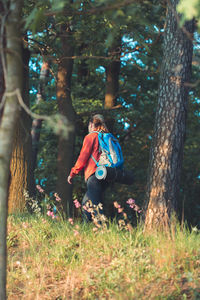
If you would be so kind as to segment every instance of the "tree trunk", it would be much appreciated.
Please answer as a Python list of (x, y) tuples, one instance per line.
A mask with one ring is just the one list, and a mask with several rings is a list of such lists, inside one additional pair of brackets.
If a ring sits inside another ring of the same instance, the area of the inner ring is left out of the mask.
[[(1, 103), (5, 88), (4, 78), (3, 69), (2, 63), (1, 61), (1, 57), (0, 59), (0, 105), (1, 107)], [(2, 115), (3, 109), (0, 108), (0, 119), (1, 121), (1, 117)]]
[[(1, 107), (1, 103), (5, 88), (4, 75), (2, 60), (1, 54), (0, 56), (0, 105)], [(3, 41), (3, 47), (5, 47), (4, 43), (5, 37), (1, 35), (2, 33), (0, 32), (0, 46)], [(1, 0), (0, 2), (0, 14), (2, 17), (3, 13), (3, 5)], [(3, 110), (4, 109), (0, 108), (0, 120), (1, 122), (1, 118)], [(0, 20), (0, 29), (1, 27), (1, 18)]]
[(58, 103), (59, 113), (65, 116), (67, 120), (68, 132), (68, 137), (65, 139), (59, 136), (58, 151), (58, 174), (57, 191), (62, 200), (62, 204), (64, 211), (68, 216), (72, 214), (72, 186), (67, 183), (67, 176), (69, 175), (71, 168), (73, 164), (73, 158), (75, 138), (75, 113), (72, 105), (71, 94), (71, 81), (73, 65), (73, 60), (65, 57), (70, 57), (73, 55), (74, 49), (72, 45), (72, 33), (68, 25), (63, 25), (61, 29), (62, 35), (61, 40), (63, 57), (60, 61), (58, 68), (57, 89), (57, 97)]
[(9, 169), (10, 162), (15, 129), (19, 114), (19, 105), (16, 93), (13, 92), (17, 89), (22, 90), (23, 70), (21, 47), (21, 36), (20, 32), (21, 16), (22, 1), (18, 0), (10, 0), (9, 3), (10, 4), (9, 11), (6, 22), (6, 43), (7, 53), (6, 57), (7, 61), (7, 73), (4, 75), (7, 95), (0, 127), (0, 242), (0, 300), (6, 300), (6, 242), (7, 220), (7, 205), (8, 191)]
[(162, 64), (161, 75), (159, 89), (158, 103), (153, 140), (151, 148), (148, 181), (147, 185), (148, 189), (147, 194), (149, 202), (146, 214), (145, 225), (146, 230), (157, 229), (155, 228), (165, 229), (169, 228), (171, 217), (176, 211), (182, 161), (186, 124), (186, 120), (188, 101), (188, 89), (187, 84), (190, 80), (191, 76), (192, 50), (192, 34), (194, 30), (194, 25), (192, 21), (185, 24), (185, 28), (188, 32), (187, 36), (177, 23), (177, 19), (175, 15), (176, 11), (177, 0), (172, 0), (170, 5), (168, 4), (167, 23), (164, 38), (164, 54)]
[[(40, 137), (40, 133), (42, 125), (42, 120), (40, 119), (34, 119), (32, 125), (32, 129), (31, 133), (32, 137), (32, 172), (34, 173), (36, 167), (37, 161), (38, 148)], [(45, 100), (45, 94), (44, 90), (49, 74), (49, 63), (48, 61), (44, 61), (42, 66), (40, 74), (38, 91), (37, 96), (37, 103), (42, 102), (40, 101)]]
[[(30, 136), (31, 128), (31, 120), (29, 115), (22, 109), (15, 129), (15, 134), (13, 144), (13, 149), (11, 161), (10, 166), (10, 174), (11, 176), (10, 181), (8, 203), (8, 212), (11, 213), (23, 210), (26, 204), (25, 200), (24, 191), (28, 191), (29, 195), (32, 195), (32, 184), (31, 159), (31, 140)], [(23, 65), (24, 63), (23, 74), (23, 99), (26, 105), (29, 106), (29, 74), (28, 69), (30, 54), (28, 49), (23, 49)]]
[(110, 109), (116, 106), (116, 101), (118, 96), (119, 86), (119, 77), (121, 62), (120, 63), (121, 47), (121, 39), (120, 39), (117, 46), (113, 46), (109, 54), (113, 56), (113, 60), (106, 67), (106, 88), (105, 97), (104, 108), (106, 109)]
[[(82, 87), (85, 88), (87, 86), (90, 73), (89, 67), (85, 60), (83, 60), (85, 59), (81, 60), (77, 67), (77, 82), (81, 83)], [(87, 44), (83, 43), (82, 43), (80, 47), (78, 49), (78, 55), (81, 56), (82, 56), (85, 48), (87, 48)]]

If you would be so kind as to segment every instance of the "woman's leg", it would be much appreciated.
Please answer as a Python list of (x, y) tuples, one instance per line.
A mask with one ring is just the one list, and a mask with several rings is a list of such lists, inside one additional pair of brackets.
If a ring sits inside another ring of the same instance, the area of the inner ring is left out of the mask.
[[(98, 206), (98, 204), (102, 203), (103, 205), (103, 192), (104, 192), (107, 185), (107, 183), (103, 180), (98, 180), (95, 175), (92, 175), (88, 178), (87, 183), (87, 191), (83, 198), (82, 205), (83, 207), (86, 206), (87, 208), (87, 202), (88, 204), (90, 199), (92, 205)], [(90, 212), (83, 208), (83, 215), (84, 219), (88, 221), (90, 221), (92, 220), (92, 216)], [(103, 209), (98, 209), (99, 213), (102, 214), (103, 214)], [(95, 211), (94, 209), (94, 215), (97, 214), (97, 210)]]

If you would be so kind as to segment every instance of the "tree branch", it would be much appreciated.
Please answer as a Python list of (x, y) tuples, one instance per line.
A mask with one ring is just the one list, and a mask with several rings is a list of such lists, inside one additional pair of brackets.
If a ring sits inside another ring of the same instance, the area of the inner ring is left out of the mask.
[[(120, 8), (123, 7), (128, 6), (136, 2), (139, 2), (136, 0), (125, 0), (124, 2), (118, 3), (111, 5), (103, 6), (92, 8), (88, 10), (82, 11), (78, 11), (62, 10), (62, 12), (60, 12), (59, 10), (59, 14), (61, 13), (65, 15), (66, 16), (83, 15), (87, 15), (98, 14), (107, 11)], [(58, 12), (58, 11), (50, 11), (44, 14), (47, 16), (53, 16), (57, 14)]]
[(0, 106), (0, 110), (2, 108), (5, 103), (6, 99), (6, 97), (15, 96), (17, 96), (18, 101), (20, 105), (26, 112), (29, 115), (33, 118), (35, 119), (46, 120), (46, 121), (50, 119), (50, 116), (42, 115), (37, 114), (32, 112), (26, 104), (25, 104), (21, 95), (21, 92), (19, 88), (18, 88), (12, 92), (7, 92), (6, 90), (2, 98), (2, 102)]

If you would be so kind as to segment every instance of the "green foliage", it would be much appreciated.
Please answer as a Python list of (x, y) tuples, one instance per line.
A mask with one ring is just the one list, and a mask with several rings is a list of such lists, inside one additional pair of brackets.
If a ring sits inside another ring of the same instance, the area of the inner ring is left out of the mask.
[(200, 18), (200, 1), (198, 0), (189, 0), (191, 1), (184, 0), (180, 0), (180, 1), (177, 7), (178, 12), (182, 14), (182, 18), (181, 23), (183, 24), (186, 20), (190, 20), (194, 18), (198, 21), (198, 27), (200, 26), (200, 22), (199, 24)]
[(60, 1), (52, 0), (50, 1), (52, 6), (51, 7), (52, 10), (55, 11), (60, 11), (60, 10), (62, 11), (66, 4), (66, 2), (70, 3), (68, 2), (70, 1)]
[(31, 13), (26, 19), (25, 29), (30, 28), (31, 28), (34, 34), (38, 31), (41, 30), (41, 26), (43, 25), (44, 21), (44, 13), (45, 9), (43, 8), (39, 8), (35, 7)]

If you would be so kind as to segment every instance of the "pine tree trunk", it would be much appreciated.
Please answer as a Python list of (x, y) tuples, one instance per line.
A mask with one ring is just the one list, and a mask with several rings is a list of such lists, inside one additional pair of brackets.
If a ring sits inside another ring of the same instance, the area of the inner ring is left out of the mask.
[(110, 109), (116, 106), (116, 101), (118, 96), (119, 86), (119, 77), (121, 62), (120, 63), (121, 47), (121, 39), (120, 39), (117, 46), (113, 46), (111, 50), (109, 55), (113, 55), (113, 59), (106, 67), (106, 88), (105, 97), (104, 108), (106, 109)]
[(7, 204), (8, 192), (9, 170), (11, 156), (14, 136), (14, 130), (16, 126), (19, 115), (19, 103), (16, 94), (13, 93), (17, 88), (22, 90), (23, 70), (21, 47), (21, 36), (20, 32), (21, 16), (22, 1), (18, 0), (9, 0), (9, 13), (6, 22), (6, 46), (7, 50), (6, 54), (7, 66), (7, 71), (4, 77), (5, 78), (6, 92), (11, 94), (7, 95), (0, 127), (0, 242), (0, 300), (6, 300), (6, 240), (7, 218)]
[(154, 135), (151, 149), (148, 180), (148, 208), (146, 214), (145, 224), (146, 230), (157, 229), (155, 228), (168, 229), (169, 228), (171, 216), (176, 212), (183, 152), (186, 124), (186, 120), (188, 101), (188, 89), (187, 84), (190, 80), (191, 76), (192, 50), (192, 34), (194, 29), (194, 25), (192, 21), (185, 24), (185, 28), (191, 36), (190, 39), (178, 25), (175, 15), (177, 0), (172, 0), (170, 5), (168, 4), (167, 23), (164, 38), (164, 52), (159, 89), (158, 104), (154, 131)]
[[(11, 161), (10, 166), (10, 181), (8, 203), (8, 212), (10, 213), (22, 211), (25, 207), (26, 204), (25, 201), (24, 191), (28, 191), (29, 195), (32, 195), (32, 184), (31, 159), (31, 140), (30, 136), (31, 128), (31, 120), (29, 115), (22, 109), (20, 112), (19, 118), (15, 130), (15, 134), (13, 144), (13, 149)], [(23, 61), (24, 65), (23, 74), (23, 99), (27, 106), (29, 106), (29, 81), (28, 74), (29, 76), (28, 68), (30, 55), (28, 49), (23, 49)]]
[(72, 186), (67, 183), (67, 176), (69, 175), (71, 168), (73, 164), (73, 158), (75, 138), (75, 113), (72, 105), (71, 94), (71, 81), (73, 65), (73, 60), (65, 57), (72, 57), (74, 50), (72, 44), (72, 33), (69, 27), (66, 25), (61, 27), (62, 36), (61, 40), (63, 57), (60, 61), (58, 68), (57, 89), (57, 97), (58, 103), (59, 113), (65, 116), (67, 120), (68, 132), (68, 137), (65, 139), (59, 136), (58, 153), (58, 174), (57, 191), (62, 200), (62, 204), (64, 211), (68, 216), (72, 214)]

